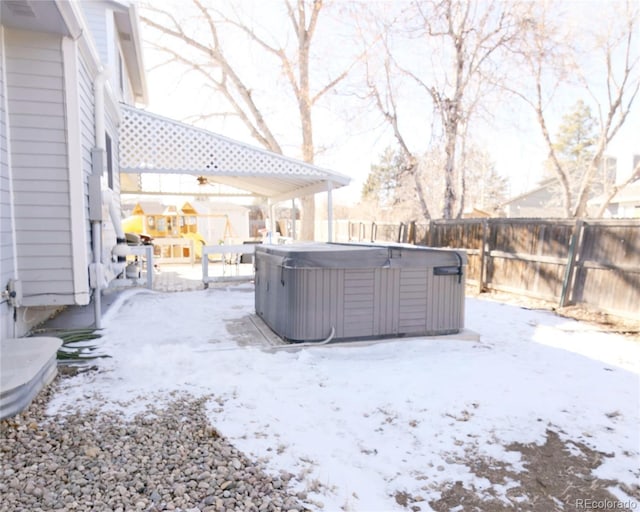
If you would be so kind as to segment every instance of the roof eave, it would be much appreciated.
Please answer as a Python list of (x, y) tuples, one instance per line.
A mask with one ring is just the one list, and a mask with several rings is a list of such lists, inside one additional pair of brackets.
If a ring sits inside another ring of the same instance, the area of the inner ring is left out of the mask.
[(139, 28), (139, 20), (137, 12), (137, 8), (134, 3), (126, 4), (119, 2), (114, 2), (120, 7), (114, 14), (119, 34), (125, 35), (128, 39), (121, 39), (122, 50), (126, 61), (136, 102), (139, 104), (146, 105), (148, 101), (148, 94), (141, 39)]

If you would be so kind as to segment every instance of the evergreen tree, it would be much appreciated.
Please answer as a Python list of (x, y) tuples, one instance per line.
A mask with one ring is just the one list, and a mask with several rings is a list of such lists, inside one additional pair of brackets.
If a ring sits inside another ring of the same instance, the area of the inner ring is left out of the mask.
[(401, 186), (403, 172), (406, 166), (401, 152), (388, 146), (380, 158), (380, 163), (371, 166), (371, 170), (363, 186), (361, 196), (363, 200), (375, 202), (380, 208), (389, 207), (395, 205), (400, 199), (399, 187)]
[(572, 177), (581, 176), (592, 159), (594, 154), (594, 149), (597, 142), (597, 121), (592, 115), (590, 107), (580, 99), (568, 114), (563, 116), (553, 147), (556, 152), (561, 163)]

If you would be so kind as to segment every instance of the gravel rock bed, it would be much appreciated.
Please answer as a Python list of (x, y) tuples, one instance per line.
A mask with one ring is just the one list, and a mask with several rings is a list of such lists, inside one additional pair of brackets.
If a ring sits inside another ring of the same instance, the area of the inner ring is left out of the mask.
[(56, 387), (55, 383), (41, 393), (23, 413), (0, 422), (0, 512), (67, 510), (90, 511), (171, 510), (188, 512), (209, 511), (301, 511), (306, 509), (301, 502), (306, 496), (292, 494), (286, 489), (292, 474), (270, 475), (236, 449), (207, 422), (204, 406), (208, 399), (177, 395), (165, 406), (155, 406), (129, 420), (116, 413), (94, 410), (90, 412), (73, 412), (49, 416), (45, 414), (46, 404)]

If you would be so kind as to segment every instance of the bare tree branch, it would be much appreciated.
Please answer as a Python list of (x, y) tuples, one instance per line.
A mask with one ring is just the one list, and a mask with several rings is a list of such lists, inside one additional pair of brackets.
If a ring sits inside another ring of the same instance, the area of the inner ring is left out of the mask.
[[(637, 29), (639, 22), (639, 15), (637, 11), (632, 13), (628, 12), (627, 21), (619, 38), (614, 34), (610, 34), (602, 49), (604, 53), (608, 104), (605, 119), (601, 120), (600, 133), (595, 153), (582, 178), (573, 213), (574, 217), (582, 217), (587, 215), (587, 208), (591, 186), (608, 146), (625, 122), (640, 88), (640, 74), (638, 70), (640, 63), (640, 57), (631, 58), (631, 50), (634, 46), (634, 35), (637, 36)], [(616, 70), (613, 63), (618, 44), (623, 44), (624, 64), (620, 72), (621, 78), (616, 77)]]
[[(229, 63), (220, 50), (216, 26), (205, 6), (198, 0), (193, 0), (194, 4), (199, 10), (208, 25), (214, 47), (211, 47), (187, 35), (183, 27), (173, 15), (154, 8), (153, 12), (165, 14), (172, 22), (174, 28), (167, 27), (146, 16), (140, 16), (143, 22), (160, 32), (186, 44), (190, 47), (207, 56), (210, 61), (219, 67), (224, 76), (223, 80), (217, 83), (217, 89), (229, 100), (233, 107), (238, 109), (238, 114), (254, 138), (273, 152), (283, 153), (280, 145), (271, 131), (264, 118), (261, 111), (253, 99), (250, 91), (236, 72), (233, 66)], [(187, 65), (199, 71), (208, 79), (212, 77), (196, 64), (190, 61), (167, 46), (161, 46), (161, 50), (177, 58)], [(247, 111), (237, 102), (228, 89), (224, 85), (227, 77), (229, 79), (246, 107)]]

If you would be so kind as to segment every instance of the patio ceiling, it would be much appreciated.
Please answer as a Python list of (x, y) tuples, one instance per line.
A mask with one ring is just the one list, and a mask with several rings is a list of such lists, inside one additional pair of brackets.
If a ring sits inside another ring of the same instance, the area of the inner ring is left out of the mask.
[[(152, 174), (194, 175), (206, 177), (208, 183), (215, 183), (248, 192), (254, 196), (269, 198), (273, 203), (342, 187), (349, 184), (350, 178), (344, 175), (271, 152), (183, 123), (122, 104), (123, 117), (120, 129), (120, 172), (133, 175)], [(155, 192), (150, 190), (143, 190), (140, 179), (123, 179), (121, 193)]]

